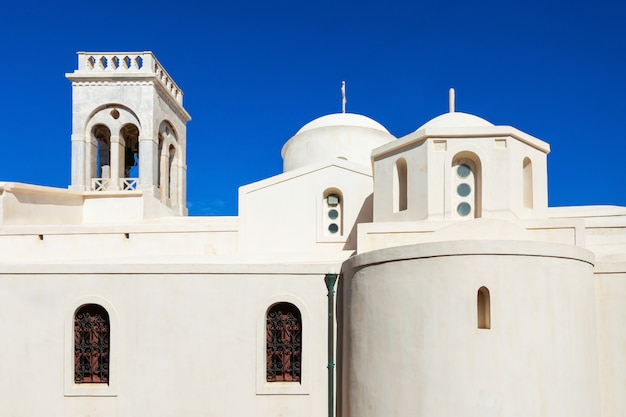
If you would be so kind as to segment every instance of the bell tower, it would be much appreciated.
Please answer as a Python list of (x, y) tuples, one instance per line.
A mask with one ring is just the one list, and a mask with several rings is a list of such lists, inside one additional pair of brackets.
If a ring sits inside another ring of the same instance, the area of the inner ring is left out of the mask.
[(186, 124), (191, 118), (182, 105), (183, 93), (150, 51), (129, 53), (78, 53), (78, 70), (65, 75), (72, 83), (72, 160), (70, 189), (87, 192), (99, 192), (111, 194), (138, 191), (148, 198), (156, 199), (179, 215), (186, 215)]

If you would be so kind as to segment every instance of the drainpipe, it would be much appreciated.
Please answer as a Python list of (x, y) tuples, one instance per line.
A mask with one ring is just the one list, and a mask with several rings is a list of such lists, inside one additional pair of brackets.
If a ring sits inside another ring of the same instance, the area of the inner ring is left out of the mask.
[(327, 297), (328, 295), (328, 417), (334, 417), (334, 402), (335, 398), (334, 387), (334, 372), (335, 368), (334, 347), (334, 298), (335, 292), (334, 287), (339, 275), (334, 273), (327, 273), (324, 279), (328, 292)]

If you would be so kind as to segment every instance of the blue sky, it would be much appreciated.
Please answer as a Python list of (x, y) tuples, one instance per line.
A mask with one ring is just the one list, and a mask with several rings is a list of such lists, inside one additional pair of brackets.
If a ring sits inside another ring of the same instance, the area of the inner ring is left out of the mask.
[(430, 119), (447, 111), (448, 88), (456, 88), (456, 109), (483, 117), (494, 124), (511, 125), (551, 144), (552, 151), (548, 158), (550, 206), (600, 204), (626, 205), (625, 165), (626, 155), (626, 0), (611, 0), (598, 2), (508, 1), (320, 1), (312, 2), (282, 1), (178, 2), (113, 0), (105, 2), (21, 2), (3, 6), (0, 28), (3, 105), (1, 114), (3, 151), (0, 155), (0, 180), (67, 187), (70, 179), (71, 85), (63, 76), (77, 67), (76, 51), (152, 51), (185, 93), (184, 103), (192, 118), (187, 130), (188, 200), (190, 215), (236, 215), (238, 187), (282, 172), (281, 147), (300, 127), (316, 117), (341, 110), (340, 84), (347, 80), (348, 111), (372, 117), (398, 137), (408, 134)]

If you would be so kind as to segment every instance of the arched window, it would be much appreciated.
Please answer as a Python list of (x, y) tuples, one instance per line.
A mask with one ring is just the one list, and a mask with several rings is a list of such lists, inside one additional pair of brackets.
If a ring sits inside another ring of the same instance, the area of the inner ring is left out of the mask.
[(74, 316), (74, 382), (78, 384), (83, 383), (109, 383), (110, 324), (108, 312), (101, 306), (96, 304), (87, 304), (80, 307), (76, 312)]
[(110, 140), (111, 134), (108, 127), (100, 124), (93, 127), (92, 132), (93, 140), (95, 140), (96, 149), (95, 160), (95, 172), (92, 172), (92, 178), (110, 178)]
[(532, 163), (529, 158), (524, 158), (523, 163), (523, 202), (525, 208), (533, 208), (533, 186)]
[(394, 168), (394, 180), (393, 189), (394, 197), (393, 206), (394, 212), (402, 211), (407, 209), (407, 195), (408, 191), (407, 186), (407, 164), (405, 158), (401, 158), (396, 161)]
[(302, 321), (300, 312), (297, 307), (289, 303), (278, 303), (271, 306), (266, 313), (266, 382), (277, 382), (281, 381), (290, 382), (301, 382), (302, 334)]
[(455, 156), (452, 165), (452, 181), (451, 181), (453, 197), (452, 196), (453, 205), (452, 209), (456, 218), (480, 218), (482, 214), (482, 200), (481, 167), (479, 158), (474, 153), (468, 152), (462, 152)]
[(164, 121), (160, 126), (158, 136), (159, 140), (158, 149), (159, 160), (158, 167), (158, 186), (160, 190), (160, 199), (162, 203), (173, 208), (179, 206), (178, 195), (178, 169), (179, 165), (177, 161), (177, 139), (175, 130), (168, 122)]
[(132, 124), (126, 124), (121, 128), (120, 135), (124, 144), (124, 167), (123, 178), (138, 178), (139, 150), (139, 131), (138, 127)]
[(490, 320), (490, 294), (488, 289), (483, 286), (478, 290), (477, 297), (477, 327), (480, 329), (491, 329)]
[(342, 236), (344, 232), (343, 229), (343, 196), (340, 190), (333, 188), (325, 190), (323, 195), (322, 212), (323, 219), (322, 224), (324, 228), (324, 236)]

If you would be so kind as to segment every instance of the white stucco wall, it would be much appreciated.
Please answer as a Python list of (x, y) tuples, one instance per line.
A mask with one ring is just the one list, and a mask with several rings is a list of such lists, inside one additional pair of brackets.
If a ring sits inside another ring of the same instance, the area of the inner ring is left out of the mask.
[(72, 192), (67, 190), (26, 184), (1, 182), (0, 187), (0, 225), (64, 224), (78, 224), (82, 222), (83, 216), (83, 197), (81, 193)]
[[(421, 416), (445, 415), (486, 416), (515, 415), (587, 416), (599, 415), (599, 397), (594, 288), (590, 252), (570, 246), (528, 242), (500, 241), (459, 241), (434, 243), (381, 250), (360, 255), (349, 262), (343, 286), (347, 292), (344, 313), (347, 344), (344, 355), (344, 416), (416, 415)], [(491, 293), (491, 329), (478, 329), (476, 319), (477, 290), (485, 285)]]
[[(20, 401), (1, 401), (0, 415), (13, 416), (47, 415), (73, 417), (89, 415), (93, 417), (150, 415), (155, 416), (227, 415), (250, 416), (288, 415), (321, 416), (326, 412), (326, 316), (326, 290), (323, 279), (326, 269), (310, 265), (289, 267), (253, 266), (161, 265), (156, 263), (121, 266), (101, 264), (30, 266), (15, 267), (0, 274), (0, 302), (10, 314), (0, 314), (0, 330), (9, 343), (0, 343), (0, 354), (8, 359), (3, 367), (2, 388), (5, 398), (24, 399)], [(264, 370), (264, 364), (258, 364), (258, 348), (263, 349), (260, 356), (264, 358), (264, 332), (259, 333), (257, 324), (272, 301), (297, 299), (306, 317), (303, 345), (303, 376), (307, 381), (307, 390), (298, 395), (257, 393), (256, 382), (258, 369)], [(101, 392), (104, 396), (79, 396), (64, 387), (68, 373), (72, 378), (73, 354), (71, 343), (64, 343), (72, 329), (72, 310), (83, 303), (101, 299), (116, 323), (111, 348), (115, 361), (110, 372), (117, 388)]]
[[(278, 175), (262, 181), (241, 187), (239, 191), (240, 234), (240, 247), (243, 253), (298, 253), (305, 258), (320, 253), (331, 254), (335, 259), (346, 258), (356, 247), (356, 222), (367, 222), (372, 220), (371, 205), (372, 179), (367, 169), (351, 162), (336, 159)], [(329, 234), (324, 223), (326, 214), (323, 210), (324, 202), (324, 194), (325, 190), (337, 190), (342, 195), (341, 208), (341, 228), (337, 234)]]
[(602, 409), (602, 416), (618, 416), (626, 414), (626, 399), (623, 394), (626, 386), (626, 333), (623, 329), (626, 318), (626, 276), (626, 263), (622, 262), (614, 264), (601, 264), (596, 266), (595, 283), (597, 311), (600, 382), (602, 389), (601, 403)]

